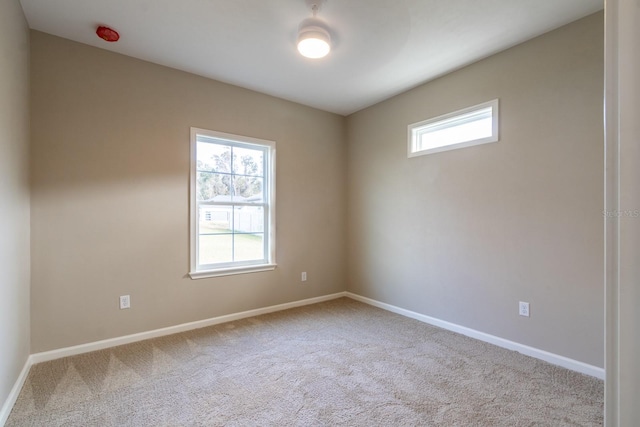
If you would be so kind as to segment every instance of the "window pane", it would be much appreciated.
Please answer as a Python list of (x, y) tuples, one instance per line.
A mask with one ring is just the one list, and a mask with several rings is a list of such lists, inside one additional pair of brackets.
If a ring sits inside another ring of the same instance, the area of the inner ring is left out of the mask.
[(196, 149), (197, 151), (197, 169), (200, 170), (231, 173), (231, 147), (207, 142), (198, 141)]
[(263, 151), (244, 148), (234, 147), (233, 152), (233, 173), (236, 174), (260, 176), (263, 176)]
[(235, 195), (234, 201), (262, 203), (263, 201), (263, 178), (252, 176), (233, 176), (233, 184)]
[(234, 217), (233, 222), (234, 232), (247, 233), (264, 232), (264, 210), (262, 206), (236, 206), (234, 209)]
[(235, 234), (234, 237), (235, 241), (234, 250), (234, 261), (240, 261), (259, 260), (264, 259), (264, 251), (263, 234)]
[(489, 115), (489, 117), (456, 125), (452, 127), (443, 128), (433, 131), (428, 131), (420, 135), (420, 143), (418, 149), (422, 150), (440, 147), (469, 141), (489, 137), (492, 135), (492, 119)]
[(229, 234), (221, 234), (217, 235), (199, 235), (199, 258), (198, 262), (200, 265), (220, 263), (233, 261), (232, 257), (233, 249), (233, 235)]
[(197, 200), (204, 201), (229, 201), (231, 198), (231, 184), (232, 180), (231, 175), (207, 172), (197, 172), (196, 181), (196, 192)]
[(233, 261), (232, 256), (233, 251), (232, 244), (232, 236), (231, 232), (233, 216), (233, 208), (230, 206), (220, 206), (200, 205), (199, 210), (199, 264), (208, 264)]
[(230, 206), (225, 206), (199, 205), (199, 235), (210, 234), (230, 233), (232, 228), (232, 216), (233, 208)]

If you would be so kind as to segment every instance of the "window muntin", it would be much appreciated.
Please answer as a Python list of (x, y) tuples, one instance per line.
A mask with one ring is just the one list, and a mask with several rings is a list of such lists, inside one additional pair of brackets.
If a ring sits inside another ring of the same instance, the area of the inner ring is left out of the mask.
[(408, 130), (408, 156), (412, 157), (476, 145), (499, 141), (498, 126), (499, 107), (498, 98), (491, 101), (437, 117), (409, 125)]
[(197, 278), (266, 270), (275, 268), (274, 231), (274, 178), (275, 142), (205, 130), (192, 128), (191, 137), (191, 278)]

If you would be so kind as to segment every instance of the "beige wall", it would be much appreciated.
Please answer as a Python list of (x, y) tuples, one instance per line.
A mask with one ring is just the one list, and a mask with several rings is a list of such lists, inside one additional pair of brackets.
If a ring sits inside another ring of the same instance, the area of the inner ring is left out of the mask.
[(29, 274), (29, 174), (28, 158), (29, 145), (29, 32), (18, 0), (0, 1), (0, 409), (4, 403), (29, 355)]
[[(345, 159), (344, 118), (246, 90), (37, 32), (32, 32), (32, 274), (32, 352), (39, 352), (342, 291), (345, 285)], [(274, 271), (198, 280), (188, 279), (188, 230), (189, 134), (190, 126), (272, 140), (277, 142), (277, 267)], [(118, 295), (131, 294), (132, 309), (118, 310)], [(308, 272), (308, 282), (300, 283), (300, 272)]]
[[(353, 115), (347, 120), (348, 160), (349, 290), (358, 294), (600, 367), (603, 363), (603, 132), (603, 14), (598, 13), (450, 74)], [(500, 98), (500, 142), (409, 159), (406, 152), (408, 124), (496, 98)], [(518, 301), (530, 301), (531, 318), (518, 317)]]

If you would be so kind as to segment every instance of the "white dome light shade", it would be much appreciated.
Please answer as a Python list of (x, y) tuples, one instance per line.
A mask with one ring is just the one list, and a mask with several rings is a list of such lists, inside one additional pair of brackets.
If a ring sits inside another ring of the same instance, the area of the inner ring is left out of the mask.
[(310, 18), (303, 21), (299, 27), (298, 40), (298, 51), (304, 56), (308, 58), (315, 59), (321, 58), (325, 56), (330, 52), (331, 46), (331, 38), (325, 24), (317, 18)]

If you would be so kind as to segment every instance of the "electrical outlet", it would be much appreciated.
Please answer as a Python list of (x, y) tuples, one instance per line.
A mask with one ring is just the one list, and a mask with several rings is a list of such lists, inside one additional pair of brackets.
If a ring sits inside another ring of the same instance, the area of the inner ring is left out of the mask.
[(519, 304), (519, 315), (522, 316), (528, 317), (530, 316), (529, 307), (529, 303), (520, 301)]
[(119, 297), (120, 309), (129, 309), (130, 307), (130, 295), (124, 295)]
[(301, 280), (302, 282), (306, 282), (307, 280), (307, 274), (306, 272), (302, 272), (301, 275)]

